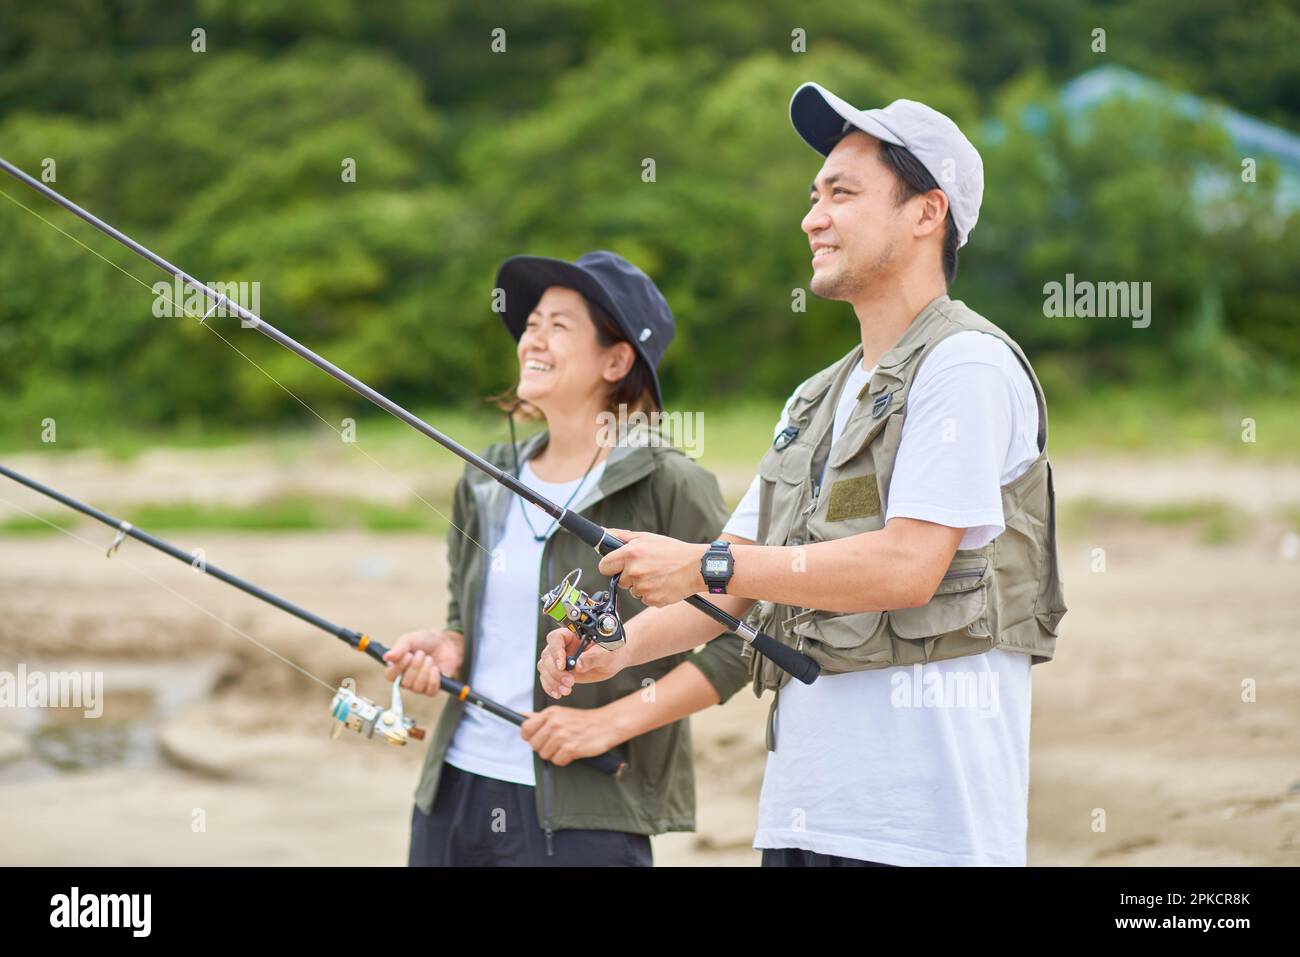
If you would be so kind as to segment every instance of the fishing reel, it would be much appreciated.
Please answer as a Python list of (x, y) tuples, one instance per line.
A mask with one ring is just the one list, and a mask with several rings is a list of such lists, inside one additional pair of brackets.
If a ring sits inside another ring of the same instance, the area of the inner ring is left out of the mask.
[(582, 569), (576, 567), (556, 586), (541, 597), (542, 613), (578, 636), (581, 640), (575, 652), (566, 659), (566, 670), (573, 670), (583, 652), (594, 643), (611, 651), (626, 644), (626, 638), (616, 603), (619, 575), (611, 577), (608, 589), (589, 595), (577, 588)]
[(390, 744), (404, 747), (410, 738), (421, 740), (425, 737), (424, 729), (417, 727), (415, 719), (404, 717), (400, 688), (401, 676), (393, 681), (391, 706), (385, 709), (344, 685), (338, 689), (332, 703), (331, 714), (336, 723), (332, 737), (337, 738), (345, 727), (372, 739), (377, 732)]

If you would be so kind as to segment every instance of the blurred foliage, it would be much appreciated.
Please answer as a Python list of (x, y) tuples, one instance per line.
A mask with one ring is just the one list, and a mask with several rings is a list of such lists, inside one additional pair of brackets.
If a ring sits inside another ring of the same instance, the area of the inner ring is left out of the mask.
[[(1237, 397), (1294, 390), (1300, 359), (1300, 218), (1276, 203), (1276, 168), (1261, 162), (1259, 183), (1241, 183), (1238, 157), (1213, 120), (1188, 121), (1160, 102), (1113, 101), (1079, 119), (1062, 113), (1056, 95), (1062, 81), (1109, 61), (1290, 128), (1300, 128), (1300, 19), (1292, 3), (1264, 3), (1248, 17), (1221, 0), (1128, 3), (1009, 0), (995, 12), (958, 0), (665, 3), (635, 6), (604, 0), (537, 0), (504, 12), (469, 3), (341, 0), (0, 0), (0, 155), (38, 176), (46, 157), (57, 161), (57, 189), (205, 281), (259, 281), (263, 317), (405, 405), (473, 404), (512, 381), (512, 344), (489, 307), (498, 262), (520, 251), (570, 258), (592, 248), (615, 248), (656, 277), (680, 321), (662, 373), (671, 406), (776, 398), (851, 347), (858, 329), (846, 305), (809, 299), (806, 313), (791, 312), (791, 295), (808, 281), (807, 244), (798, 227), (817, 159), (790, 130), (785, 107), (796, 84), (813, 78), (864, 106), (908, 95), (952, 114), (983, 150), (986, 202), (952, 293), (1006, 328), (1027, 347), (1055, 403), (1083, 402), (1108, 384)], [(237, 323), (154, 318), (152, 286), (163, 274), (32, 192), (5, 180), (0, 214), (0, 431), (35, 437), (45, 416), (188, 428), (310, 420), (298, 399), (330, 417), (358, 412), (363, 404), (317, 370)], [(1080, 279), (1151, 282), (1154, 319), (1146, 330), (1120, 320), (1045, 318), (1042, 286), (1069, 273)], [(99, 259), (9, 201), (23, 204), (99, 253)], [(1108, 53), (1091, 52), (1091, 30), (1107, 29)], [(806, 31), (807, 53), (790, 51), (794, 29)], [(193, 29), (206, 30), (206, 52), (191, 51)], [(494, 29), (505, 29), (506, 52), (491, 51)], [(341, 178), (344, 159), (356, 161), (356, 183)], [(642, 181), (644, 159), (654, 158), (655, 182)]]

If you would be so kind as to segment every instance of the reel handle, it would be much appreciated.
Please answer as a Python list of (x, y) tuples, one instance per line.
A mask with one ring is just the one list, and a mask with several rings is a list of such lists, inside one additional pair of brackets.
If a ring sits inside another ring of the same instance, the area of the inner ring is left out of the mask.
[(566, 656), (565, 671), (573, 671), (576, 667), (579, 658), (593, 642), (586, 638), (582, 638), (578, 647), (573, 654)]

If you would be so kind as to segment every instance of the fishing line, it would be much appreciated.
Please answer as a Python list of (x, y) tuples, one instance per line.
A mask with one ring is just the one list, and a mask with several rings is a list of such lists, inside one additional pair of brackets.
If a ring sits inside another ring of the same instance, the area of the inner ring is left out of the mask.
[[(168, 541), (0, 464), (0, 474), (117, 531), (106, 555), (112, 559), (127, 536), (187, 564), (196, 571), (224, 582), (339, 639), (385, 666), (392, 664), (384, 659), (389, 649), (366, 634), (336, 624), (204, 559), (195, 564), (195, 556)], [(335, 736), (345, 727), (371, 738), (377, 734), (392, 745), (405, 745), (410, 738), (423, 739), (426, 733), (404, 714), (400, 692), (401, 674), (392, 683), (391, 703), (387, 708), (359, 695), (345, 684), (336, 688), (157, 579), (128, 560), (127, 564), (145, 577), (335, 693), (330, 712), (335, 721)], [(453, 697), (520, 727), (528, 717), (476, 692), (468, 684), (440, 674), (439, 688)], [(627, 764), (612, 751), (577, 760), (617, 778)], [(21, 506), (0, 497), (0, 502), (28, 515), (93, 548), (94, 543)]]
[[(40, 181), (0, 158), (0, 169), (47, 197), (180, 281), (203, 294), (218, 306), (229, 305), (229, 311), (259, 332), (310, 363), (429, 438), (556, 520), (565, 529), (603, 556), (622, 547), (625, 543), (592, 521), (545, 498), (507, 472), (453, 440), (411, 412), (240, 305), (233, 302)], [(821, 668), (812, 658), (754, 628), (699, 595), (689, 595), (685, 601), (749, 643), (751, 647), (801, 682), (812, 684)], [(569, 655), (565, 664), (570, 670), (576, 666), (578, 654), (590, 644), (622, 645), (625, 639), (616, 604), (617, 576), (611, 578), (606, 599), (598, 602), (592, 595), (573, 605), (569, 621), (582, 637), (577, 654)], [(551, 601), (558, 593), (554, 589), (542, 600)], [(614, 628), (604, 627), (612, 620)], [(560, 611), (563, 603), (552, 610)]]
[[(138, 565), (126, 559), (120, 560), (127, 565), (152, 582), (252, 643), (332, 692), (336, 689), (333, 685), (260, 642), (237, 627), (154, 577)], [(50, 527), (79, 542), (99, 550), (102, 546), (81, 536), (37, 513), (29, 510), (0, 496), (0, 503), (10, 507), (42, 522)]]
[[(223, 302), (217, 302), (207, 315), (200, 317), (188, 311), (185, 305), (176, 301), (169, 288), (168, 302), (186, 318), (197, 319), (199, 323), (243, 358), (251, 365), (306, 409), (341, 438), (343, 432), (316, 410), (205, 321)], [(11, 196), (1, 189), (0, 194), (14, 204), (27, 211), (39, 220), (73, 241), (152, 293), (153, 287), (121, 266), (115, 263), (73, 235)], [(491, 554), (484, 546), (463, 530), (398, 476), (362, 448), (358, 442), (346, 442), (404, 487), (432, 511), (486, 554)]]

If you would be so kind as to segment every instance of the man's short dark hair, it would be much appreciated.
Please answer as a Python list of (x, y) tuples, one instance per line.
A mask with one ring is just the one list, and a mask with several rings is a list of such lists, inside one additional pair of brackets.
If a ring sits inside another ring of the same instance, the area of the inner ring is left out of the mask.
[[(880, 141), (880, 158), (894, 173), (897, 181), (895, 193), (895, 203), (900, 205), (914, 196), (940, 188), (932, 175), (918, 159), (904, 147)], [(958, 267), (958, 235), (950, 208), (946, 216), (941, 260), (946, 285), (950, 286), (955, 279)]]

